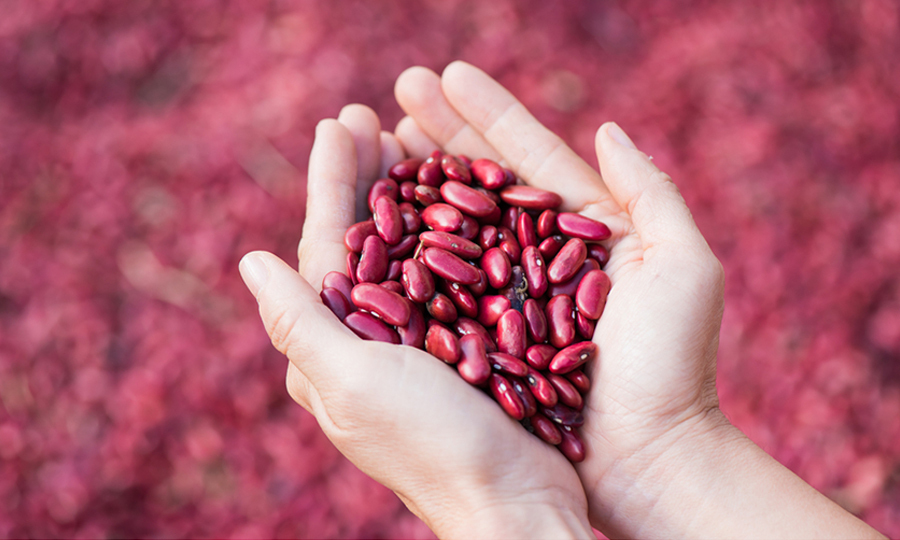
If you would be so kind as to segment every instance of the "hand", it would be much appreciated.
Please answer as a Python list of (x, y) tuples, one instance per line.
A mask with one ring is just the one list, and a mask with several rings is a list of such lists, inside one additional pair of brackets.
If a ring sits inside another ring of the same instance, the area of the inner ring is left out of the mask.
[(347, 252), (342, 240), (347, 227), (364, 217), (366, 194), (375, 178), (386, 176), (386, 167), (405, 157), (403, 148), (391, 134), (380, 132), (380, 122), (372, 110), (355, 104), (344, 108), (337, 120), (324, 120), (318, 125), (309, 167), (307, 215), (299, 250), (299, 274), (273, 255), (255, 251), (241, 261), (241, 273), (259, 303), (261, 317), (275, 347), (290, 359), (286, 386), (294, 399), (315, 416), (326, 435), (357, 467), (392, 490), (441, 537), (534, 536), (568, 536), (593, 537), (587, 522), (585, 493), (575, 471), (561, 454), (525, 431), (482, 392), (463, 381), (453, 369), (420, 349), (360, 340), (321, 303), (318, 293), (323, 276), (331, 270), (344, 271)]

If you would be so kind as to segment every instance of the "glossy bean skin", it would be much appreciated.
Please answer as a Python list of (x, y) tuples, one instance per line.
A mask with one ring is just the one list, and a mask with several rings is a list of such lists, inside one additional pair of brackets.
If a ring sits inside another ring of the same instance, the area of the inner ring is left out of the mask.
[(525, 248), (522, 252), (520, 262), (526, 277), (528, 284), (528, 294), (533, 298), (537, 298), (541, 297), (547, 292), (549, 285), (546, 270), (546, 266), (544, 260), (537, 247), (532, 245)]
[(370, 236), (377, 234), (377, 228), (374, 220), (369, 220), (363, 221), (350, 226), (347, 230), (344, 237), (344, 244), (350, 252), (359, 253), (362, 251), (365, 239)]
[(541, 413), (545, 415), (548, 419), (561, 426), (580, 427), (584, 422), (584, 417), (580, 412), (559, 402), (552, 406), (544, 406), (539, 408)]
[(456, 157), (462, 162), (470, 169), (472, 163), (472, 159), (467, 156), (463, 154), (458, 154)]
[(582, 462), (585, 458), (586, 452), (584, 443), (577, 431), (568, 427), (564, 426), (560, 430), (562, 440), (557, 447), (570, 462), (577, 463)]
[(523, 314), (528, 335), (533, 342), (537, 344), (542, 344), (547, 340), (548, 334), (548, 323), (544, 311), (534, 298), (527, 298), (523, 305)]
[(481, 279), (476, 267), (470, 265), (455, 255), (443, 249), (431, 247), (433, 248), (427, 248), (422, 251), (422, 262), (436, 275), (451, 281), (466, 285), (477, 283)]
[(590, 271), (595, 269), (599, 269), (599, 265), (594, 259), (586, 259), (581, 268), (572, 278), (565, 282), (558, 284), (551, 283), (548, 289), (548, 295), (552, 297), (558, 295), (564, 294), (574, 298), (577, 292), (577, 288), (580, 283), (582, 278)]
[(401, 201), (412, 203), (416, 201), (415, 194), (415, 189), (418, 184), (413, 181), (404, 181), (399, 184), (399, 197), (398, 202)]
[(590, 271), (584, 275), (576, 290), (575, 301), (580, 313), (586, 317), (595, 320), (599, 319), (604, 309), (611, 286), (611, 281), (606, 273), (599, 269)]
[(477, 297), (480, 297), (484, 295), (487, 289), (488, 285), (487, 277), (483, 270), (478, 269), (479, 277), (479, 281), (473, 284), (468, 285), (469, 290)]
[(582, 239), (574, 238), (568, 241), (560, 250), (547, 267), (547, 276), (550, 283), (558, 284), (566, 281), (573, 277), (581, 267), (585, 260), (587, 255), (587, 249)]
[(561, 235), (553, 235), (542, 240), (538, 247), (541, 254), (546, 260), (552, 260), (566, 242)]
[(535, 344), (528, 348), (526, 351), (525, 359), (527, 363), (537, 370), (546, 370), (555, 355), (559, 350), (548, 344)]
[(385, 195), (382, 195), (375, 200), (374, 204), (373, 219), (375, 222), (378, 235), (389, 245), (394, 245), (400, 242), (403, 235), (404, 222), (399, 210), (399, 206), (396, 201)]
[(425, 160), (419, 168), (417, 172), (417, 180), (420, 185), (435, 187), (439, 187), (445, 179), (439, 158), (437, 159), (432, 156)]
[(501, 295), (492, 295), (490, 296), (482, 296), (478, 298), (478, 314), (477, 318), (478, 322), (487, 327), (496, 325), (501, 315), (510, 308), (510, 301), (505, 297)]
[(477, 240), (479, 245), (484, 251), (496, 246), (498, 237), (496, 227), (490, 225), (486, 225), (480, 229)]
[(502, 288), (508, 283), (511, 276), (511, 265), (508, 257), (504, 251), (500, 248), (495, 247), (488, 250), (484, 253), (481, 259), (481, 269), (485, 272), (488, 282), (491, 287), (498, 289)]
[(519, 208), (514, 206), (510, 206), (503, 211), (499, 226), (512, 231), (516, 230), (518, 219), (520, 212)]
[(442, 293), (452, 300), (457, 309), (458, 314), (470, 318), (474, 318), (478, 316), (478, 305), (477, 300), (472, 292), (466, 287), (458, 283), (441, 280), (440, 288)]
[(591, 359), (597, 351), (597, 346), (593, 343), (589, 341), (584, 341), (564, 348), (557, 353), (551, 361), (548, 368), (552, 373), (561, 374), (565, 374), (572, 371)]
[(557, 215), (556, 225), (560, 232), (574, 238), (578, 238), (589, 241), (600, 241), (608, 239), (611, 235), (611, 231), (605, 224), (587, 217), (578, 214), (566, 212), (563, 212)]
[(528, 374), (523, 379), (537, 401), (546, 407), (552, 407), (556, 405), (558, 401), (558, 395), (553, 387), (545, 377), (531, 367)]
[(422, 313), (421, 308), (408, 299), (403, 299), (409, 304), (411, 312), (409, 322), (404, 326), (399, 326), (396, 328), (401, 340), (401, 344), (421, 349), (425, 346), (425, 341), (427, 328), (425, 319)]
[(388, 176), (393, 179), (399, 182), (414, 180), (417, 176), (419, 168), (425, 160), (418, 158), (410, 158), (399, 162), (388, 169)]
[(459, 236), (467, 240), (474, 241), (477, 237), (480, 227), (479, 222), (473, 217), (464, 215), (462, 224), (457, 232)]
[(559, 430), (555, 424), (540, 413), (536, 413), (531, 419), (531, 424), (535, 434), (546, 443), (553, 445), (558, 445), (563, 440)]
[(590, 380), (584, 372), (579, 369), (576, 369), (564, 375), (582, 394), (586, 394), (590, 390), (591, 384)]
[(487, 330), (483, 326), (473, 319), (465, 317), (459, 317), (455, 322), (453, 327), (457, 334), (461, 336), (468, 335), (475, 335), (481, 339), (485, 347), (485, 351), (489, 353), (497, 351), (496, 343)]
[(369, 211), (374, 213), (375, 205), (375, 201), (380, 197), (385, 195), (396, 202), (399, 197), (399, 186), (397, 182), (390, 178), (384, 178), (376, 181), (370, 189), (367, 200)]
[(517, 178), (515, 174), (512, 170), (508, 168), (504, 168), (504, 172), (506, 177), (505, 186), (517, 185)]
[(347, 299), (338, 289), (332, 288), (324, 288), (320, 293), (320, 297), (324, 305), (327, 307), (342, 321), (353, 311), (349, 301)]
[(455, 207), (465, 214), (473, 217), (480, 218), (491, 215), (498, 206), (489, 197), (470, 187), (460, 182), (451, 180), (444, 183), (440, 188), (440, 192), (442, 197), (445, 202)]
[(550, 299), (545, 309), (548, 325), (548, 338), (551, 345), (560, 349), (568, 346), (574, 341), (576, 333), (574, 303), (570, 297), (566, 295), (559, 295)]
[(587, 244), (588, 252), (588, 257), (597, 261), (601, 269), (608, 263), (610, 255), (608, 249), (601, 244)]
[(536, 226), (535, 227), (537, 236), (541, 239), (545, 239), (555, 234), (557, 230), (556, 225), (556, 221), (557, 213), (552, 210), (544, 210), (539, 216), (536, 222)]
[(459, 340), (461, 355), (457, 367), (460, 376), (469, 383), (475, 386), (479, 386), (487, 382), (491, 374), (490, 364), (489, 363), (483, 341), (477, 335), (464, 335)]
[(513, 389), (511, 383), (504, 377), (497, 373), (491, 373), (489, 381), (489, 388), (494, 398), (505, 412), (516, 420), (522, 420), (525, 416), (525, 405)]
[(592, 340), (596, 324), (596, 321), (593, 320), (586, 317), (576, 310), (575, 325), (577, 333), (585, 340)]
[(398, 205), (398, 207), (403, 223), (403, 233), (407, 235), (410, 234), (416, 234), (421, 226), (421, 219), (413, 204), (409, 202), (403, 202)]
[(452, 206), (445, 203), (438, 202), (426, 207), (421, 211), (420, 216), (424, 224), (436, 231), (449, 232), (453, 232), (459, 229), (463, 221), (463, 215), (459, 210)]
[(498, 228), (498, 246), (503, 252), (507, 254), (511, 264), (519, 264), (521, 253), (521, 249), (515, 236), (509, 229), (502, 226)]
[(488, 358), (491, 364), (493, 370), (510, 375), (521, 377), (527, 376), (528, 372), (528, 365), (521, 360), (512, 355), (501, 352), (488, 353)]
[(525, 354), (527, 333), (525, 326), (525, 321), (521, 312), (513, 309), (510, 309), (503, 313), (497, 323), (497, 345), (500, 352), (506, 353), (518, 358), (524, 358)]
[(360, 337), (365, 340), (386, 342), (400, 345), (401, 341), (398, 333), (383, 322), (367, 312), (357, 311), (348, 315), (344, 320), (344, 324)]
[(355, 253), (351, 252), (347, 254), (346, 263), (346, 271), (348, 276), (350, 276), (351, 282), (355, 285), (359, 282), (358, 279), (357, 274), (360, 257)]
[(530, 210), (535, 210), (540, 211), (557, 208), (562, 202), (561, 198), (558, 194), (529, 186), (522, 186), (517, 185), (506, 187), (499, 193), (503, 201), (512, 206), (518, 206)]
[(516, 226), (517, 238), (519, 245), (523, 250), (529, 246), (537, 246), (537, 234), (536, 234), (534, 221), (530, 214), (526, 212), (521, 212), (518, 218)]
[(387, 254), (389, 259), (393, 260), (402, 258), (411, 253), (418, 244), (418, 236), (415, 234), (410, 234), (404, 236), (398, 244), (391, 246), (387, 246)]
[(426, 303), (426, 309), (431, 316), (441, 322), (448, 323), (452, 323), (456, 321), (458, 317), (458, 313), (455, 304), (446, 296), (440, 293), (436, 293)]
[(401, 282), (409, 298), (415, 302), (423, 304), (427, 302), (434, 296), (435, 290), (435, 285), (434, 278), (429, 269), (422, 263), (414, 259), (407, 259), (402, 262)]
[(462, 258), (469, 259), (474, 259), (482, 256), (482, 250), (479, 245), (469, 240), (455, 234), (451, 233), (436, 231), (426, 231), (419, 234), (419, 239), (425, 247), (437, 247), (450, 252)]
[(410, 315), (410, 307), (402, 296), (382, 286), (370, 283), (360, 283), (351, 290), (351, 300), (357, 307), (377, 314), (387, 323), (397, 326), (402, 326), (408, 323)]
[(477, 159), (471, 163), (471, 175), (487, 189), (492, 190), (496, 190), (502, 188), (506, 182), (506, 175), (502, 167), (494, 161), (487, 159)]
[(439, 189), (435, 187), (424, 185), (418, 185), (413, 191), (416, 202), (417, 202), (426, 207), (442, 201)]
[(390, 260), (385, 278), (386, 281), (397, 281), (401, 276), (402, 267), (402, 263), (399, 259)]
[(562, 376), (551, 373), (546, 375), (547, 380), (551, 383), (557, 392), (560, 403), (579, 411), (583, 408), (584, 403), (581, 395), (577, 388), (566, 378)]
[(402, 296), (404, 292), (404, 288), (398, 281), (390, 280), (385, 280), (378, 285), (390, 291)]
[(339, 290), (349, 302), (351, 291), (354, 285), (351, 279), (346, 275), (340, 272), (332, 271), (326, 274), (323, 279), (322, 288), (333, 288)]
[(440, 325), (433, 325), (427, 331), (425, 338), (425, 347), (426, 351), (448, 364), (455, 364), (459, 361), (461, 353), (460, 348), (459, 341), (452, 331)]
[(364, 282), (379, 283), (384, 280), (387, 270), (389, 262), (387, 247), (384, 241), (378, 236), (370, 236), (366, 238), (356, 271), (357, 281)]
[(461, 159), (456, 156), (450, 155), (444, 155), (441, 159), (441, 167), (444, 174), (449, 181), (456, 181), (466, 185), (471, 184), (472, 181), (471, 174), (468, 167)]
[(524, 415), (527, 418), (531, 417), (536, 414), (537, 410), (536, 400), (524, 382), (518, 377), (511, 375), (507, 377), (513, 389), (522, 402), (525, 408)]

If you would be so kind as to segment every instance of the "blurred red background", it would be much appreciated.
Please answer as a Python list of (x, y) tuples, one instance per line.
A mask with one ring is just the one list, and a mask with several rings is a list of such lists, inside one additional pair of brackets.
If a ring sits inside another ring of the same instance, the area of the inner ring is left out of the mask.
[(315, 123), (354, 101), (374, 107), (390, 130), (402, 115), (392, 96), (393, 82), (403, 69), (418, 64), (439, 70), (452, 59), (463, 58), (490, 72), (592, 164), (593, 132), (605, 120), (615, 120), (674, 177), (727, 272), (726, 309), (720, 349), (719, 386), (724, 410), (751, 438), (818, 489), (890, 536), (900, 537), (900, 71), (900, 13), (894, 0), (734, 3), (702, 1), (564, 2), (303, 2), (26, 0), (3, 2), (0, 26), (0, 537), (430, 537), (430, 532), (387, 490), (361, 474), (335, 451), (312, 419), (285, 395), (285, 359), (271, 348), (236, 268), (241, 255), (253, 249), (269, 249), (294, 263), (303, 217), (305, 171)]

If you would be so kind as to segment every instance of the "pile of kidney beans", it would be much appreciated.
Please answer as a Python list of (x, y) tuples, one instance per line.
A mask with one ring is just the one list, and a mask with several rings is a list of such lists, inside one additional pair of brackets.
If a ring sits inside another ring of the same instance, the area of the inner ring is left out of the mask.
[(460, 376), (472, 385), (487, 389), (503, 410), (544, 441), (555, 446), (573, 463), (584, 460), (584, 444), (575, 428), (583, 424), (582, 407), (591, 382), (579, 367), (594, 357), (597, 347), (591, 341), (597, 319), (601, 316), (612, 283), (602, 269), (610, 254), (600, 242), (611, 236), (607, 225), (577, 214), (555, 211), (562, 201), (558, 194), (518, 184), (513, 172), (490, 160), (448, 155), (436, 150), (428, 159), (407, 159), (392, 166), (388, 178), (376, 180), (367, 197), (373, 218), (352, 225), (344, 235), (348, 253), (346, 274), (332, 271), (324, 277), (321, 299), (360, 338), (414, 346), (457, 368)]

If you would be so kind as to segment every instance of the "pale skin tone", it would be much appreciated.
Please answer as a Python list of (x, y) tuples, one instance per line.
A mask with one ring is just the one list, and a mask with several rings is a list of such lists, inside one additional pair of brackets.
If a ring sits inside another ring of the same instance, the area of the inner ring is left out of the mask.
[[(723, 304), (723, 269), (702, 237), (674, 183), (614, 124), (603, 124), (595, 135), (600, 174), (539, 123), (511, 94), (475, 67), (455, 61), (440, 76), (424, 68), (410, 68), (399, 77), (394, 93), (407, 115), (393, 133), (383, 132), (375, 112), (359, 104), (345, 107), (337, 119), (319, 123), (309, 167), (307, 216), (299, 249), (299, 274), (273, 255), (256, 251), (243, 259), (240, 272), (259, 302), (261, 316), (274, 345), (290, 359), (287, 380), (289, 395), (315, 416), (326, 435), (356, 466), (391, 489), (441, 538), (592, 538), (591, 525), (610, 537), (671, 538), (882, 538), (874, 530), (827, 499), (759, 449), (728, 422), (719, 409), (715, 386), (715, 364)], [(321, 303), (318, 294), (325, 273), (345, 270), (344, 230), (365, 216), (367, 188), (394, 163), (407, 156), (423, 157), (435, 149), (501, 161), (528, 184), (560, 193), (564, 209), (606, 222), (613, 232), (608, 273), (614, 285), (594, 336), (600, 357), (585, 368), (594, 385), (587, 397), (583, 433), (588, 454), (584, 462), (573, 467), (559, 452), (528, 433), (481, 392), (469, 386), (450, 368), (421, 350), (360, 340)]]

